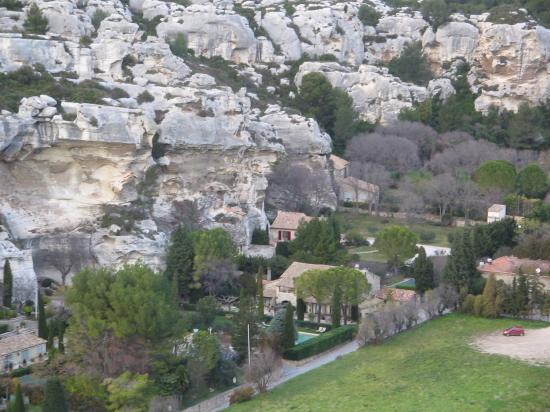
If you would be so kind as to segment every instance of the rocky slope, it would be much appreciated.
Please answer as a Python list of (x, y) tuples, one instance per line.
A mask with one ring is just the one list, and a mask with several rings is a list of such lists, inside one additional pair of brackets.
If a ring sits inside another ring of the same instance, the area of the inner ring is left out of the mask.
[[(24, 0), (20, 11), (0, 7), (0, 72), (9, 73), (26, 66), (39, 65), (57, 79), (65, 78), (76, 84), (92, 80), (109, 92), (99, 103), (82, 103), (49, 97), (39, 90), (21, 101), (18, 110), (0, 112), (0, 215), (4, 228), (0, 258), (17, 260), (15, 271), (26, 279), (47, 277), (60, 281), (86, 264), (118, 264), (139, 260), (161, 269), (170, 230), (192, 217), (206, 227), (223, 226), (243, 249), (248, 246), (253, 229), (267, 224), (264, 203), (268, 173), (278, 158), (287, 157), (302, 164), (321, 164), (329, 176), (327, 157), (331, 150), (330, 137), (313, 121), (283, 108), (278, 100), (284, 88), (299, 85), (306, 72), (322, 72), (333, 85), (349, 92), (360, 116), (372, 122), (392, 122), (401, 110), (438, 93), (443, 99), (454, 92), (451, 82), (457, 60), (470, 63), (470, 85), (481, 92), (475, 104), (481, 112), (494, 105), (515, 110), (523, 101), (534, 105), (550, 97), (550, 30), (529, 22), (512, 25), (487, 23), (486, 16), (457, 16), (434, 31), (418, 12), (393, 9), (378, 1), (373, 3), (382, 15), (376, 27), (364, 26), (357, 16), (361, 2), (206, 1), (196, 0), (187, 5), (157, 0), (74, 0), (36, 1), (50, 23), (46, 35), (23, 34), (23, 22), (31, 2)], [(400, 55), (407, 42), (420, 41), (437, 77), (426, 87), (409, 84), (389, 74), (380, 64)], [(193, 56), (176, 57), (168, 44), (183, 33)], [(292, 62), (304, 60), (294, 77), (287, 74)], [(235, 83), (230, 71), (237, 70), (244, 81)], [(269, 101), (258, 98), (260, 90), (268, 93)], [(222, 58), (229, 62), (224, 67), (214, 58)], [(98, 10), (107, 17), (98, 22)], [(327, 206), (334, 206), (333, 196)]]

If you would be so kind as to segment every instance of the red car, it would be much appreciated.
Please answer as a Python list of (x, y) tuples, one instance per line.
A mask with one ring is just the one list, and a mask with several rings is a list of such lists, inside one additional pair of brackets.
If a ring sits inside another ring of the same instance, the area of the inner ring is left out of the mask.
[(525, 332), (523, 327), (521, 326), (515, 326), (504, 330), (503, 333), (504, 336), (524, 336)]

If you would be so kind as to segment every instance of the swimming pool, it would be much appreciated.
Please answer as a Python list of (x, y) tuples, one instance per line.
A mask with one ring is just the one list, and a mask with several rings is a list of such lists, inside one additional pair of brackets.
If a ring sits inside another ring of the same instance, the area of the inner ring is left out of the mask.
[(317, 334), (310, 333), (304, 332), (298, 332), (298, 336), (295, 342), (295, 344), (299, 344), (304, 342), (317, 336), (319, 335)]

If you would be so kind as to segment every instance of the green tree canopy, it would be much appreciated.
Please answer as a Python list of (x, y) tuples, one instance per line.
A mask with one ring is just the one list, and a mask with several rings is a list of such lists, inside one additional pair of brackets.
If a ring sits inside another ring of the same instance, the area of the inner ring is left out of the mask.
[(448, 259), (445, 269), (444, 275), (449, 282), (459, 291), (463, 293), (480, 293), (479, 287), (481, 276), (477, 270), (475, 256), (471, 242), (471, 236), (468, 230), (456, 234), (453, 240), (451, 250), (451, 254)]
[(400, 226), (390, 226), (377, 233), (375, 244), (375, 247), (382, 252), (392, 266), (396, 268), (403, 264), (405, 260), (413, 256), (416, 251), (416, 244), (418, 241), (416, 234), (404, 227)]
[(211, 371), (216, 367), (221, 355), (219, 343), (215, 334), (211, 334), (206, 331), (199, 331), (193, 335), (192, 345), (193, 345), (192, 356), (194, 360), (201, 363), (209, 373)]
[[(339, 267), (328, 269), (326, 272), (329, 277), (331, 285), (338, 285), (340, 290), (341, 297), (339, 298), (342, 311), (341, 311), (344, 315), (344, 323), (347, 324), (349, 315), (352, 307), (359, 304), (362, 300), (362, 296), (369, 292), (372, 286), (367, 281), (365, 275), (360, 271), (356, 269), (344, 266), (339, 266)], [(333, 292), (334, 293), (335, 288), (332, 286)]]
[(492, 160), (484, 163), (474, 172), (474, 179), (481, 189), (485, 191), (495, 190), (499, 190), (506, 194), (514, 191), (516, 182), (516, 171), (514, 165), (506, 161), (500, 160)]
[(212, 324), (215, 319), (219, 306), (218, 302), (216, 298), (212, 296), (207, 296), (198, 300), (196, 307), (198, 313), (201, 320), (201, 324), (203, 328), (206, 328), (212, 325)]
[(346, 263), (348, 256), (347, 252), (340, 243), (340, 230), (338, 221), (333, 216), (325, 220), (314, 219), (309, 222), (301, 224), (296, 233), (295, 239), (289, 243), (292, 260), (310, 263), (318, 263), (337, 264)]
[(145, 412), (149, 410), (149, 401), (154, 395), (154, 388), (153, 384), (149, 379), (147, 374), (132, 374), (129, 372), (125, 372), (116, 378), (107, 380), (108, 400), (108, 409), (111, 411), (124, 411)]
[(295, 279), (294, 284), (298, 297), (303, 298), (310, 296), (314, 298), (317, 303), (318, 308), (317, 321), (319, 324), (321, 320), (321, 305), (327, 303), (330, 299), (332, 295), (332, 284), (330, 275), (328, 275), (326, 270), (312, 269), (305, 272), (299, 277)]
[(412, 42), (406, 44), (400, 56), (394, 58), (389, 62), (388, 67), (389, 72), (406, 82), (410, 82), (420, 85), (426, 85), (433, 77), (427, 61), (422, 52), (422, 46), (421, 42)]
[(548, 177), (544, 171), (536, 164), (529, 164), (521, 170), (517, 176), (517, 180), (518, 192), (521, 194), (531, 198), (542, 198), (548, 190)]
[(422, 14), (425, 19), (430, 22), (434, 30), (447, 21), (450, 15), (450, 11), (446, 0), (427, 0), (422, 2)]
[(227, 232), (221, 228), (215, 228), (206, 231), (196, 232), (194, 236), (194, 247), (195, 251), (194, 266), (196, 273), (203, 274), (207, 269), (207, 265), (212, 262), (235, 258), (237, 254), (236, 248), (231, 238)]
[(285, 312), (284, 326), (281, 339), (281, 346), (283, 350), (289, 349), (294, 346), (297, 335), (294, 319), (294, 307), (290, 303), (286, 305)]
[(381, 16), (381, 14), (373, 7), (366, 3), (363, 3), (359, 8), (358, 13), (358, 17), (361, 22), (365, 25), (370, 26), (376, 26)]

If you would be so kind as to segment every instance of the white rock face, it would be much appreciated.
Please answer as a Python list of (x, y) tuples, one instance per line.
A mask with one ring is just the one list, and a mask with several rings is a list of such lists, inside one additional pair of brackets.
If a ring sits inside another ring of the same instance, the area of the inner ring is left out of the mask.
[(13, 276), (13, 302), (19, 302), (23, 303), (28, 300), (37, 303), (37, 292), (38, 288), (37, 281), (37, 277), (33, 267), (32, 252), (29, 250), (19, 250), (8, 237), (6, 232), (0, 232), (0, 267), (3, 268), (7, 259), (10, 263)]
[(282, 12), (267, 12), (261, 22), (262, 27), (266, 30), (273, 42), (280, 47), (282, 52), (288, 60), (298, 60), (302, 54), (302, 49), (300, 40), (294, 29), (290, 28), (289, 25), (292, 21)]
[(346, 90), (353, 99), (355, 108), (362, 118), (371, 122), (380, 122), (384, 124), (397, 119), (400, 111), (404, 108), (412, 107), (413, 102), (425, 100), (429, 95), (428, 90), (424, 87), (402, 82), (397, 78), (388, 74), (386, 69), (368, 65), (361, 65), (357, 71), (353, 71), (336, 63), (328, 63), (308, 62), (301, 65), (295, 79), (297, 85), (301, 85), (301, 80), (305, 74), (313, 72), (320, 72), (328, 79), (333, 86)]
[(424, 51), (428, 58), (435, 62), (450, 62), (455, 59), (460, 58), (467, 62), (472, 62), (480, 37), (479, 29), (472, 24), (464, 22), (451, 22), (439, 27), (434, 37), (431, 28), (426, 29), (423, 40), (424, 46)]
[(74, 2), (63, 0), (56, 0), (54, 1), (39, 3), (39, 6), (44, 15), (48, 20), (48, 33), (69, 38), (76, 38), (77, 40), (84, 35), (90, 35), (94, 30), (90, 17), (83, 11), (77, 8)]
[(364, 51), (363, 36), (363, 24), (355, 17), (349, 16), (343, 9), (343, 5), (338, 5), (342, 7), (325, 7), (317, 9), (305, 9), (301, 7), (297, 10), (292, 19), (294, 24), (299, 28), (300, 34), (304, 40), (302, 42), (302, 50), (312, 56), (320, 56), (324, 54), (332, 54), (340, 61), (355, 64), (360, 64), (363, 60), (365, 55)]
[(161, 23), (157, 27), (157, 34), (164, 39), (174, 39), (179, 32), (185, 34), (188, 42), (188, 47), (194, 51), (195, 55), (210, 57), (219, 56), (237, 63), (253, 63), (256, 59), (256, 39), (245, 18), (232, 12), (222, 13), (212, 5), (194, 5), (182, 10), (177, 10), (172, 14), (166, 17), (166, 21)]

